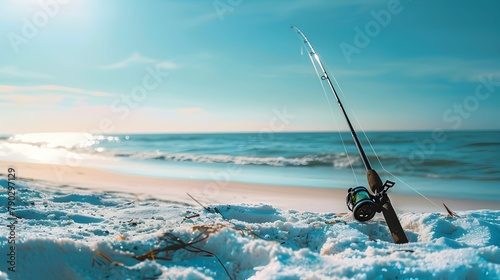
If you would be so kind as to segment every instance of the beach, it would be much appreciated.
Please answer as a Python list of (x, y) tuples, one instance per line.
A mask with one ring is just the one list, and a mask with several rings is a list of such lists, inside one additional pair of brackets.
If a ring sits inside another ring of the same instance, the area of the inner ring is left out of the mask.
[[(426, 133), (376, 133), (380, 154), (369, 155), (375, 164), (380, 159), (390, 164), (378, 166), (382, 178), (395, 179), (397, 184), (387, 192), (409, 243), (395, 244), (382, 213), (365, 222), (356, 221), (346, 205), (347, 188), (366, 184), (366, 178), (358, 158), (336, 151), (342, 147), (340, 142), (333, 151), (328, 150), (335, 135), (328, 133), (277, 134), (271, 142), (253, 141), (258, 134), (176, 135), (144, 135), (32, 134), (7, 136), (0, 139), (0, 217), (3, 223), (0, 233), (0, 279), (287, 279), (393, 279), (397, 278), (438, 279), (497, 279), (500, 275), (500, 230), (496, 164), (491, 158), (491, 150), (496, 148), (496, 132), (484, 135), (480, 143), (463, 141), (460, 134), (448, 146), (461, 145), (478, 157), (467, 162), (444, 147), (428, 157), (427, 163), (435, 168), (416, 164), (410, 177), (387, 171), (386, 167), (397, 168), (403, 153), (412, 153), (413, 147), (407, 140), (416, 136), (425, 137)], [(478, 172), (462, 172), (465, 166)], [(455, 213), (447, 213), (444, 203)], [(446, 176), (451, 170), (456, 176)]]
[[(74, 167), (61, 172), (66, 166), (45, 164), (0, 162), (7, 172), (2, 175), (0, 201), (4, 206), (0, 213), (3, 223), (0, 240), (3, 265), (0, 269), (0, 279), (291, 279), (383, 279), (406, 278), (495, 279), (500, 276), (499, 229), (497, 204), (491, 202), (430, 198), (447, 203), (459, 216), (451, 217), (442, 209), (430, 209), (422, 205), (422, 199), (409, 196), (390, 195), (410, 243), (395, 245), (380, 213), (370, 222), (357, 222), (345, 209), (344, 192), (332, 189), (289, 187), (229, 182), (215, 195), (203, 194), (204, 186), (213, 182), (207, 181), (153, 178), (121, 174), (85, 167)], [(6, 207), (11, 196), (15, 197), (15, 205)]]
[[(268, 203), (284, 210), (294, 209), (295, 210), (317, 212), (347, 212), (345, 200), (347, 190), (307, 187), (296, 187), (225, 181), (191, 180), (167, 178), (157, 178), (123, 174), (86, 167), (74, 167), (61, 165), (12, 162), (0, 162), (0, 166), (16, 168), (18, 179), (33, 180), (50, 183), (52, 185), (63, 185), (95, 192), (119, 192), (132, 194), (145, 198), (152, 198), (179, 203), (196, 204), (187, 194), (189, 193), (200, 201), (207, 203), (246, 203), (251, 204)], [(445, 211), (441, 203), (446, 203), (450, 208), (458, 210), (468, 210), (489, 209), (500, 210), (500, 203), (496, 201), (470, 200), (447, 198), (395, 195), (389, 195), (396, 210), (403, 212), (434, 212)]]

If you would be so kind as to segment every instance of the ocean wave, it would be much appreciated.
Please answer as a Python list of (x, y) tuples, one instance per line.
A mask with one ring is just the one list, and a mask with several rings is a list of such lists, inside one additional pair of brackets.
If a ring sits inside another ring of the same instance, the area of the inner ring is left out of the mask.
[[(75, 154), (85, 157), (113, 158), (128, 161), (143, 161), (149, 164), (168, 163), (185, 163), (230, 164), (266, 167), (284, 167), (308, 169), (331, 167), (341, 169), (348, 169), (352, 166), (361, 174), (364, 168), (361, 159), (354, 147), (352, 139), (344, 138), (348, 154), (345, 153), (346, 147), (340, 142), (335, 140), (334, 134), (321, 133), (275, 134), (273, 140), (258, 141), (258, 134), (208, 134), (204, 135), (190, 134), (179, 135), (171, 134), (130, 134), (96, 135), (81, 133), (32, 133), (7, 136), (0, 136), (0, 156), (7, 157), (12, 154), (26, 154), (30, 159), (34, 156), (52, 155), (64, 158), (69, 155), (75, 159)], [(377, 156), (370, 152), (367, 156), (374, 169), (395, 172), (404, 172), (404, 175), (441, 179), (464, 179), (494, 181), (500, 181), (499, 166), (494, 156), (498, 145), (497, 138), (489, 137), (473, 142), (465, 137), (456, 137), (457, 141), (450, 139), (442, 149), (445, 153), (434, 153), (412, 160), (411, 155), (415, 151), (414, 145), (400, 144), (411, 138), (412, 134), (399, 136), (378, 133), (373, 135), (372, 143), (380, 142)], [(464, 146), (477, 148), (455, 149)]]
[(473, 143), (465, 144), (464, 147), (491, 147), (500, 146), (500, 142), (479, 142), (477, 143)]
[[(108, 157), (124, 158), (146, 160), (158, 160), (174, 162), (219, 163), (228, 163), (240, 165), (252, 165), (282, 167), (298, 166), (309, 167), (332, 166), (338, 168), (346, 168), (352, 165), (361, 164), (359, 156), (349, 156), (344, 153), (331, 153), (309, 154), (298, 156), (279, 156), (280, 153), (286, 153), (283, 149), (275, 150), (271, 149), (267, 151), (268, 155), (253, 155), (258, 152), (255, 147), (247, 147), (247, 155), (234, 155), (222, 153), (218, 154), (196, 153), (171, 153), (159, 151), (128, 151), (112, 149), (101, 147), (99, 144), (103, 142), (120, 144), (121, 140), (128, 140), (129, 137), (94, 135), (82, 133), (50, 133), (44, 134), (35, 133), (31, 134), (16, 134), (5, 139), (8, 145), (12, 145), (11, 147), (18, 145), (28, 145), (43, 149), (66, 151), (69, 153), (98, 155)], [(168, 136), (169, 139), (176, 138)], [(216, 150), (214, 146), (212, 151)]]
[(193, 134), (141, 134), (131, 134), (133, 135), (128, 135), (124, 136), (127, 140), (141, 142), (162, 142), (164, 143), (172, 141), (193, 141), (206, 139), (206, 136), (203, 135)]
[(450, 166), (448, 167), (459, 166), (464, 166), (469, 164), (467, 163), (462, 161), (445, 159), (428, 159), (421, 165), (424, 165), (430, 167), (443, 167)]
[[(427, 178), (436, 179), (446, 179), (461, 180), (465, 180), (486, 181), (500, 181), (500, 176), (497, 174), (492, 174), (492, 176), (490, 176), (479, 174), (468, 174), (462, 173), (462, 175), (456, 174), (440, 174), (430, 173), (426, 173), (422, 176)], [(413, 175), (417, 175), (419, 174), (415, 174)]]
[(120, 157), (128, 157), (144, 159), (159, 160), (178, 162), (216, 163), (227, 163), (241, 165), (256, 165), (282, 167), (301, 166), (305, 167), (328, 166), (333, 166), (339, 168), (343, 168), (351, 166), (351, 164), (356, 164), (360, 161), (359, 157), (348, 157), (343, 153), (329, 153), (313, 155), (307, 155), (295, 157), (284, 157), (280, 156), (272, 157), (264, 157), (244, 155), (232, 155), (216, 154), (212, 155), (200, 154), (187, 154), (183, 153), (173, 154), (157, 152), (145, 152), (141, 153), (132, 153), (128, 154), (120, 153)]

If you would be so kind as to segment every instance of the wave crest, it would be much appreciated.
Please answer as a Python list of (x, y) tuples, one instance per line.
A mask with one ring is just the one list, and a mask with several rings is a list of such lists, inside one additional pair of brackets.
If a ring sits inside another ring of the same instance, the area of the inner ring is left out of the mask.
[(131, 157), (143, 159), (160, 160), (178, 162), (218, 163), (227, 163), (241, 165), (259, 165), (264, 166), (287, 167), (294, 166), (301, 167), (332, 166), (338, 168), (344, 168), (360, 162), (359, 156), (349, 157), (344, 153), (328, 153), (312, 155), (306, 155), (294, 157), (284, 157), (280, 156), (274, 157), (264, 157), (244, 155), (226, 155), (222, 154), (206, 155), (181, 153), (177, 154), (162, 153), (158, 151), (153, 153), (133, 153), (127, 154), (121, 153), (115, 155), (122, 157)]

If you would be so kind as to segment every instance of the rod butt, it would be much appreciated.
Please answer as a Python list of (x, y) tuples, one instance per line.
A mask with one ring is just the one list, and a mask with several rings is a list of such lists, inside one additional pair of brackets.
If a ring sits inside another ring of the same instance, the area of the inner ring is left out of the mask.
[(387, 196), (387, 200), (382, 206), (382, 212), (386, 222), (388, 226), (394, 241), (397, 244), (403, 244), (408, 243), (408, 239), (403, 229), (395, 211), (390, 201)]

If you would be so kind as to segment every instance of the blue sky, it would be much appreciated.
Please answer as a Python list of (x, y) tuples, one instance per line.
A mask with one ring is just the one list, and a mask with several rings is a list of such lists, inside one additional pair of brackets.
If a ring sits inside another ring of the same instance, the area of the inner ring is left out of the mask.
[(341, 98), (356, 126), (367, 130), (500, 129), (498, 120), (500, 103), (500, 35), (499, 1), (329, 1), (325, 0), (255, 1), (246, 0), (182, 1), (11, 0), (0, 2), (0, 108), (2, 133), (81, 131), (97, 133), (148, 132), (330, 131), (347, 129), (337, 105), (332, 103), (333, 117), (320, 84), (301, 41), (289, 26), (298, 26), (309, 38), (331, 75), (335, 76), (343, 91)]

